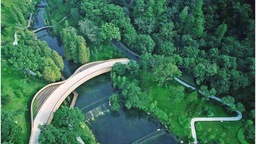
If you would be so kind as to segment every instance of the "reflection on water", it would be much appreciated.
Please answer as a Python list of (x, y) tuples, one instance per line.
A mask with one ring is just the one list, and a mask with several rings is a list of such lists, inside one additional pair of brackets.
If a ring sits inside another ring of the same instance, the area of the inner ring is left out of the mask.
[[(143, 143), (157, 143), (162, 144), (166, 143), (170, 144), (176, 144), (174, 137), (170, 135), (163, 131), (158, 131), (163, 128), (160, 124), (150, 117), (144, 112), (136, 109), (132, 109), (128, 110), (124, 108), (116, 112), (100, 111), (103, 109), (97, 109), (97, 111), (94, 109), (108, 103), (108, 99), (104, 98), (111, 96), (115, 89), (112, 87), (109, 74), (105, 74), (92, 79), (88, 81), (82, 85), (77, 89), (79, 96), (77, 100), (76, 107), (80, 108), (85, 115), (85, 117), (88, 117), (88, 112), (90, 116), (91, 115), (95, 116), (99, 114), (98, 116), (88, 122), (88, 125), (93, 132), (98, 142), (105, 144), (127, 144), (132, 143), (136, 141)], [(101, 112), (105, 114), (100, 115)], [(92, 108), (95, 111), (91, 111)], [(86, 108), (89, 106), (91, 108)], [(90, 105), (93, 104), (93, 106)]]

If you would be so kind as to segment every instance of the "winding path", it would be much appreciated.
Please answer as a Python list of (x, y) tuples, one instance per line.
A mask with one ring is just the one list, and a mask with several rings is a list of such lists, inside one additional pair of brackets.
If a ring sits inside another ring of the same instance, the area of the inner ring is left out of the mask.
[[(192, 134), (192, 136), (194, 140), (193, 144), (198, 144), (198, 142), (196, 134), (195, 122), (217, 121), (221, 122), (226, 121), (238, 121), (242, 119), (242, 113), (238, 111), (235, 112), (237, 112), (237, 116), (235, 117), (213, 117), (209, 118), (209, 117), (192, 118), (190, 122), (190, 126)], [(184, 82), (176, 77), (175, 76), (175, 80), (184, 86), (193, 89), (191, 90), (196, 90), (196, 88)], [(210, 96), (208, 97), (219, 102), (223, 103), (221, 99), (215, 96)], [(205, 94), (200, 90), (198, 90), (199, 93), (203, 95)], [(227, 106), (229, 106), (228, 104)]]
[[(31, 104), (31, 133), (29, 143), (32, 144), (37, 144), (40, 133), (40, 129), (37, 126), (42, 125), (46, 123), (50, 123), (53, 117), (53, 113), (57, 110), (68, 95), (78, 87), (85, 82), (96, 76), (109, 72), (112, 68), (115, 63), (119, 62), (123, 64), (127, 64), (130, 60), (125, 58), (121, 58), (119, 59), (114, 59), (90, 63), (80, 67), (71, 77), (64, 81), (56, 83), (50, 84), (50, 86), (47, 86), (41, 89), (34, 97)], [(42, 92), (50, 90), (49, 89), (49, 87), (52, 88), (50, 93), (46, 92), (46, 97), (43, 102), (40, 103), (40, 107), (37, 110), (37, 112), (35, 118), (33, 119), (34, 115), (33, 117), (34, 111), (33, 113), (34, 102), (39, 102), (35, 100)], [(53, 89), (52, 86), (56, 86)]]
[[(192, 143), (197, 144), (198, 142), (196, 134), (195, 123), (195, 122), (199, 122), (214, 121), (221, 121), (219, 122), (228, 121), (238, 121), (242, 119), (242, 113), (238, 111), (235, 112), (237, 112), (237, 116), (235, 117), (214, 117), (210, 118), (208, 117), (192, 118), (190, 122), (190, 124), (193, 140), (194, 138), (194, 142)], [(133, 52), (126, 47), (120, 41), (114, 40), (113, 39), (112, 43), (114, 46), (125, 54), (127, 54), (129, 57), (130, 58), (136, 61), (138, 61), (140, 57), (139, 55)], [(184, 86), (193, 90), (197, 90), (196, 88), (188, 84), (180, 79), (176, 77), (174, 77), (175, 80)], [(209, 98), (210, 98), (217, 101), (222, 103), (221, 99), (215, 96), (209, 96)], [(203, 95), (205, 94), (200, 90), (198, 90), (199, 93)], [(229, 106), (228, 104), (227, 106)]]

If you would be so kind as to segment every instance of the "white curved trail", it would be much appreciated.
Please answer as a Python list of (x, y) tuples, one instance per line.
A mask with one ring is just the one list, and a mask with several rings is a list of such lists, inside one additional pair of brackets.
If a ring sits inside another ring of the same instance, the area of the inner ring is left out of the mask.
[(18, 45), (18, 37), (16, 31), (14, 35), (14, 40), (13, 45), (15, 45), (13, 46)]
[[(242, 119), (242, 113), (240, 111), (236, 111), (238, 115), (235, 117), (214, 117), (210, 118), (206, 117), (192, 118), (190, 122), (191, 132), (192, 130), (192, 136), (194, 140), (194, 142), (192, 143), (196, 144), (198, 143), (197, 139), (195, 126), (195, 122), (199, 122), (199, 121), (203, 122), (208, 121), (217, 121), (221, 122), (226, 121), (238, 121)], [(193, 89), (191, 90), (196, 90), (196, 88), (184, 82), (178, 78), (176, 77), (174, 77), (175, 80), (184, 86)], [(215, 96), (210, 96), (208, 97), (222, 103), (221, 99)], [(197, 91), (201, 94), (205, 94), (200, 90)], [(228, 104), (227, 106), (229, 106)]]

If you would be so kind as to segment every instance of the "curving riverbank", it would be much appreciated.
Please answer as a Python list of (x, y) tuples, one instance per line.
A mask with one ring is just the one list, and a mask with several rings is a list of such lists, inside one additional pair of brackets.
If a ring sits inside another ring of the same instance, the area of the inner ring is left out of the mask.
[[(238, 115), (235, 117), (215, 117), (211, 118), (205, 117), (196, 118), (192, 118), (190, 122), (190, 126), (192, 134), (194, 141), (193, 143), (197, 144), (198, 142), (196, 134), (195, 124), (196, 122), (217, 121), (221, 122), (226, 121), (238, 121), (242, 119), (242, 113), (238, 111), (236, 111)], [(138, 61), (140, 57), (139, 55), (133, 52), (126, 47), (119, 41), (113, 40), (112, 42), (115, 47), (124, 53), (124, 54), (129, 55), (129, 58), (134, 59), (136, 61)], [(196, 90), (201, 94), (204, 95), (204, 93), (200, 90), (198, 90), (193, 86), (176, 77), (173, 79), (182, 85), (193, 90), (193, 91)], [(215, 96), (210, 96), (208, 97), (214, 100), (222, 103), (221, 99)], [(228, 104), (227, 106), (229, 106)]]

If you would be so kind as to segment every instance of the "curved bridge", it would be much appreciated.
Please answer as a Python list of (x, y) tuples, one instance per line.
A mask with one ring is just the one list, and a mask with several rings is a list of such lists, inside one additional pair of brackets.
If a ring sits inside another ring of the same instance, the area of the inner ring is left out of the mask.
[(123, 64), (127, 64), (130, 60), (125, 58), (120, 58), (122, 59), (114, 59), (103, 61), (94, 62), (87, 64), (84, 65), (77, 69), (72, 76), (66, 80), (59, 82), (50, 84), (42, 88), (34, 97), (31, 104), (31, 133), (29, 143), (32, 144), (37, 144), (40, 133), (40, 129), (37, 127), (41, 124), (42, 125), (46, 123), (50, 123), (53, 117), (53, 113), (57, 110), (68, 95), (78, 87), (85, 82), (96, 76), (109, 72), (112, 68), (115, 63), (119, 62)]
[(42, 27), (32, 31), (34, 33), (35, 33), (42, 30), (54, 27), (52, 26), (44, 26), (46, 27)]

